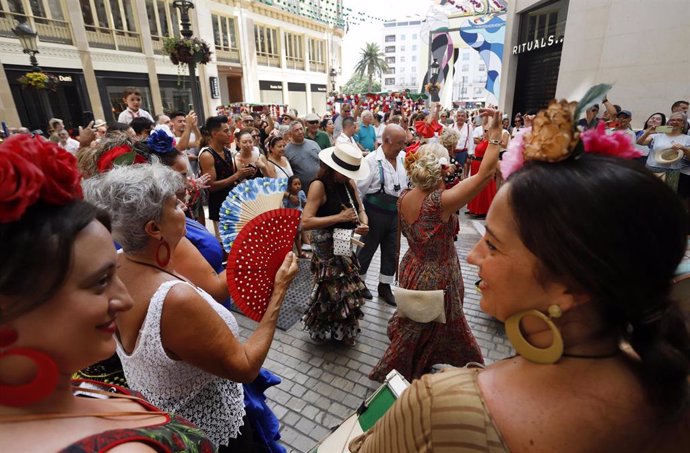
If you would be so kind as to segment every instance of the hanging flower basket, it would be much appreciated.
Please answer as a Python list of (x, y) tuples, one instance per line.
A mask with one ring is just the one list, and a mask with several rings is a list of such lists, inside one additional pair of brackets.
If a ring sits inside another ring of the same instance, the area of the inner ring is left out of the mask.
[(165, 52), (169, 57), (172, 63), (176, 65), (188, 64), (190, 63), (205, 64), (211, 62), (211, 53), (210, 46), (204, 41), (196, 37), (190, 38), (168, 37), (163, 39), (163, 47)]
[(44, 90), (56, 91), (57, 87), (60, 83), (58, 77), (52, 74), (48, 74), (40, 71), (33, 71), (25, 74), (16, 80), (22, 85), (22, 87), (27, 89)]

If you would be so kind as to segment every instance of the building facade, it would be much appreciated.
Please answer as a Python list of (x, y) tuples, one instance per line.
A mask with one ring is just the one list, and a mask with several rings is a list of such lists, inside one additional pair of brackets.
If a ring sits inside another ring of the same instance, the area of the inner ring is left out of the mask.
[[(0, 89), (0, 119), (14, 126), (24, 125), (33, 129), (47, 128), (36, 107), (36, 94), (22, 88), (17, 79), (30, 69), (28, 58), (12, 31), (15, 24), (26, 21), (39, 35), (39, 53), (36, 57), (44, 71), (54, 74), (62, 81), (49, 98), (54, 115), (65, 120), (66, 126), (75, 128), (91, 116), (113, 121), (123, 108), (122, 93), (126, 86), (136, 86), (142, 93), (142, 107), (153, 114), (189, 109), (192, 101), (186, 66), (174, 66), (163, 52), (163, 37), (179, 35), (179, 13), (170, 0), (0, 0)], [(205, 117), (214, 114), (218, 105), (239, 102), (287, 104), (301, 115), (314, 111), (322, 113), (326, 108), (330, 68), (341, 66), (342, 27), (320, 17), (319, 0), (314, 0), (304, 7), (288, 4), (273, 5), (271, 0), (197, 0), (190, 12), (193, 34), (210, 44), (213, 55), (210, 64), (196, 66)]]
[(686, 0), (576, 0), (516, 0), (508, 3), (500, 107), (507, 112), (523, 112), (543, 107), (554, 97), (578, 100), (590, 86), (599, 83), (609, 83), (614, 86), (607, 97), (612, 101), (633, 113), (633, 127), (640, 127), (650, 114), (659, 111), (669, 113), (672, 102), (690, 98), (690, 55), (687, 51), (690, 46), (690, 36), (687, 32), (687, 21), (690, 16), (690, 3)]
[(407, 89), (413, 92), (419, 92), (423, 76), (427, 68), (426, 61), (420, 60), (422, 47), (424, 43), (420, 36), (421, 20), (413, 20), (409, 21), (388, 21), (383, 24), (383, 33), (381, 45), (385, 60), (388, 66), (388, 70), (383, 76), (382, 91), (403, 91)]

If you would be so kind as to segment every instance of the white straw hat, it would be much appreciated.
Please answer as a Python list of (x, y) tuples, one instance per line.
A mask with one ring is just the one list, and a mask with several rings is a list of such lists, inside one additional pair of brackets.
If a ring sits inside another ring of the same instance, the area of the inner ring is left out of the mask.
[(658, 162), (664, 164), (672, 164), (678, 161), (682, 158), (684, 154), (682, 150), (678, 150), (671, 148), (663, 149), (656, 151), (655, 157)]
[(365, 179), (370, 174), (369, 166), (363, 163), (363, 156), (361, 150), (356, 146), (350, 143), (339, 143), (336, 146), (324, 149), (319, 154), (320, 160), (339, 173), (352, 179), (357, 180)]

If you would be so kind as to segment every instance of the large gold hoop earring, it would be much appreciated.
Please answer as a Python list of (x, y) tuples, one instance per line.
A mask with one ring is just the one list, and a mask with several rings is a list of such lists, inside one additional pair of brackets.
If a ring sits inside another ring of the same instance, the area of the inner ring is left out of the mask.
[[(535, 309), (527, 310), (517, 313), (509, 317), (505, 322), (506, 335), (516, 351), (519, 355), (532, 362), (542, 364), (552, 364), (558, 361), (562, 356), (564, 349), (563, 339), (559, 330), (551, 318), (555, 318), (560, 317), (560, 307), (553, 305), (549, 307), (550, 316), (547, 316), (541, 312)], [(552, 344), (546, 348), (538, 348), (528, 342), (523, 335), (520, 326), (521, 320), (527, 316), (534, 316), (544, 321), (551, 331), (553, 339)]]

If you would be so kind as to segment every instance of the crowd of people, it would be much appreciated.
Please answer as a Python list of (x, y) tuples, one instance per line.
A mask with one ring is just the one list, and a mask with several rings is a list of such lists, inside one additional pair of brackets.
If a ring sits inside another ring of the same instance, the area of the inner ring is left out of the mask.
[[(368, 376), (379, 383), (394, 369), (413, 384), (374, 427), (348, 445), (352, 452), (485, 451), (686, 451), (690, 446), (690, 345), (687, 316), (670, 296), (671, 281), (687, 246), (690, 167), (687, 102), (674, 102), (670, 114), (653, 113), (638, 132), (630, 128), (632, 113), (604, 99), (577, 114), (575, 105), (560, 101), (541, 111), (506, 116), (494, 108), (446, 111), (438, 103), (407, 116), (395, 109), (383, 115), (346, 103), (326, 114), (287, 112), (275, 119), (267, 111), (211, 116), (201, 126), (194, 111), (153, 116), (141, 108), (141, 93), (128, 87), (122, 95), (127, 107), (115, 123), (91, 122), (72, 138), (59, 119), (50, 120), (50, 138), (33, 137), (23, 131), (4, 139), (0, 151), (0, 251), (0, 439), (8, 451), (203, 451), (280, 452), (279, 425), (262, 392), (281, 381), (262, 366), (271, 347), (280, 309), (301, 258), (310, 258), (314, 289), (305, 298), (302, 326), (313, 343), (332, 341), (349, 348), (357, 343), (366, 302), (375, 297), (364, 281), (376, 250), (382, 250), (376, 293), (382, 302), (398, 308), (387, 323), (390, 345)], [(219, 234), (219, 209), (231, 190), (243, 181), (261, 177), (287, 179), (283, 206), (302, 211), (295, 251), (286, 256), (275, 278), (267, 311), (247, 340), (241, 340), (229, 297)], [(462, 208), (469, 217), (486, 219), (486, 232), (466, 259), (479, 269), (482, 311), (502, 322), (517, 355), (487, 367), (463, 312), (464, 284), (456, 246)], [(439, 363), (452, 367), (430, 375)], [(400, 256), (403, 236), (410, 248)], [(654, 205), (654, 216), (639, 215)]]

